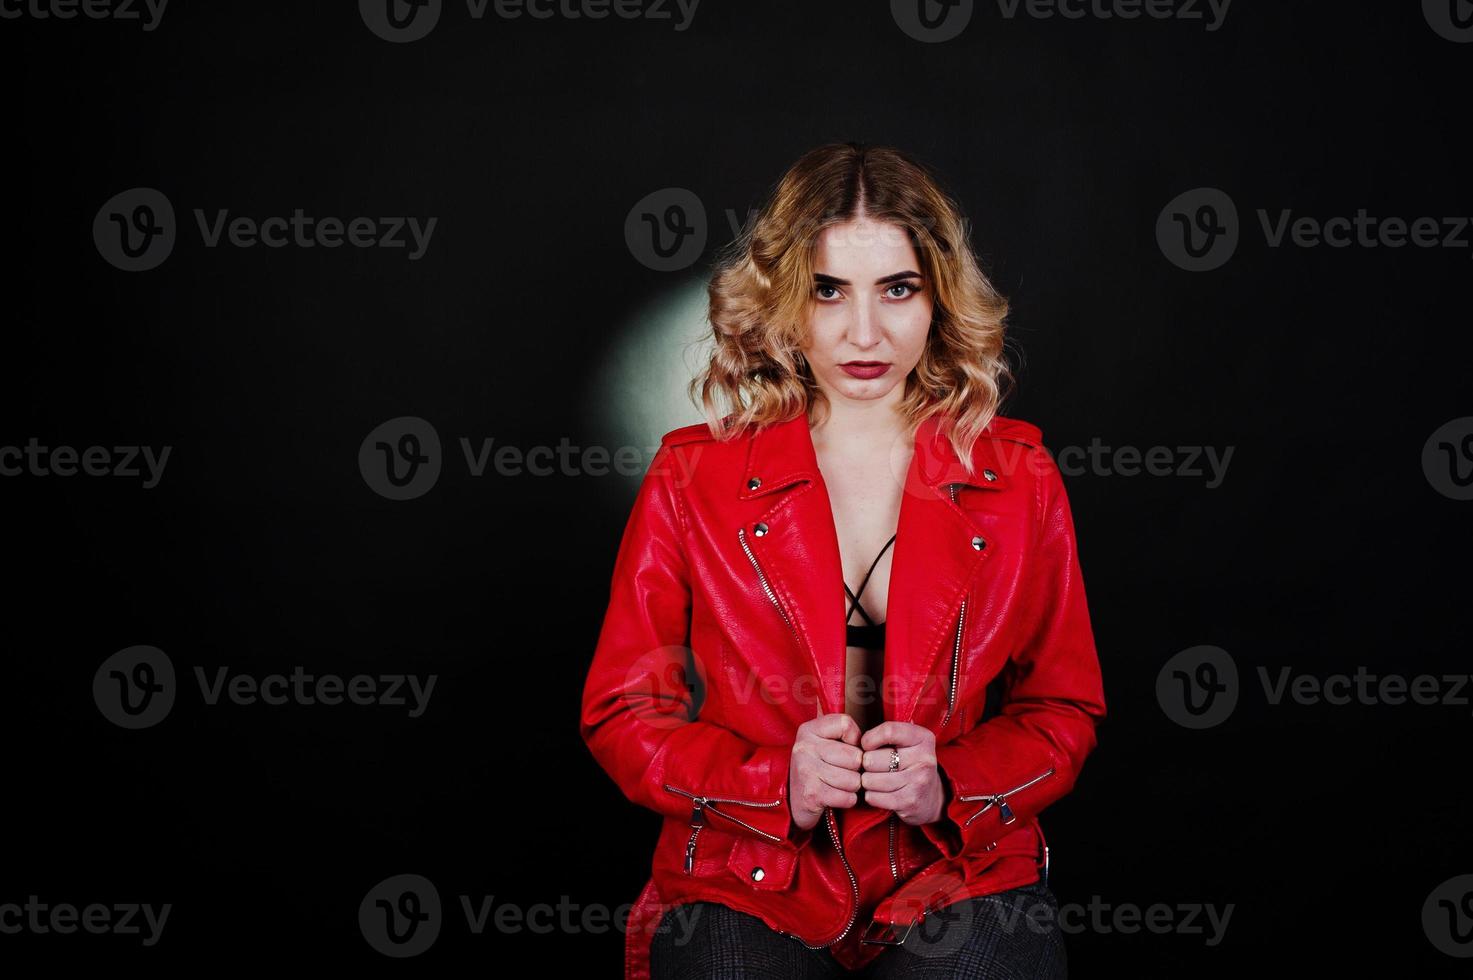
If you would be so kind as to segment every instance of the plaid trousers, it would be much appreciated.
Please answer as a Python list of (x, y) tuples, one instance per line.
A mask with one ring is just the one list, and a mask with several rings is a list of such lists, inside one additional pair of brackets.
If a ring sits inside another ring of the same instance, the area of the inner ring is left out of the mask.
[(667, 910), (653, 937), (650, 950), (652, 980), (738, 980), (744, 978), (787, 980), (864, 977), (873, 980), (933, 980), (967, 978), (990, 980), (1061, 980), (1067, 976), (1067, 959), (1059, 925), (1057, 899), (1043, 880), (991, 895), (963, 900), (926, 915), (901, 945), (889, 947), (862, 971), (848, 972), (827, 949), (811, 950), (797, 939), (774, 932), (759, 918), (713, 902), (686, 903)]

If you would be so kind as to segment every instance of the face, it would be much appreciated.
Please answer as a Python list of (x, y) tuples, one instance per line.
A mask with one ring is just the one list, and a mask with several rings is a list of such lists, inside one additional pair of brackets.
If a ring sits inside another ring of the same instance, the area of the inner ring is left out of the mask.
[(904, 392), (903, 382), (922, 356), (931, 321), (933, 306), (931, 284), (924, 281), (910, 236), (901, 226), (860, 218), (825, 228), (815, 248), (813, 299), (808, 325), (808, 343), (803, 349), (818, 384), (832, 402), (890, 400), (898, 403)]

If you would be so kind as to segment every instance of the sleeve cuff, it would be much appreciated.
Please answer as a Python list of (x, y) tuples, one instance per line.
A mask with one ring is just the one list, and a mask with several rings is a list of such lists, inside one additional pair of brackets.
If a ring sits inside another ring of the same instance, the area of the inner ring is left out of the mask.
[(935, 822), (921, 825), (921, 830), (945, 857), (949, 859), (957, 856), (962, 852), (964, 844), (960, 826), (950, 813), (954, 800), (953, 788), (945, 772), (938, 763), (937, 770), (944, 789), (944, 798), (940, 816)]

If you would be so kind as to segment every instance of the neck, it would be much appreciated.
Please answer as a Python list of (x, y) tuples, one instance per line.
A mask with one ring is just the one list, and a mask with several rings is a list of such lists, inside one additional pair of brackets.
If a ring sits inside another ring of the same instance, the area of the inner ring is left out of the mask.
[(898, 410), (900, 402), (898, 391), (891, 394), (897, 397), (866, 401), (857, 401), (828, 395), (827, 418), (812, 427), (812, 435), (815, 445), (824, 445), (839, 449), (872, 449), (892, 446), (906, 429), (906, 421)]

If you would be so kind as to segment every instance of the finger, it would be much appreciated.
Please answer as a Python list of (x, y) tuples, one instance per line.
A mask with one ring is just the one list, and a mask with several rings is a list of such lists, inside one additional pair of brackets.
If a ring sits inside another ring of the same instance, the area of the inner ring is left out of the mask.
[(826, 763), (819, 763), (813, 773), (825, 784), (846, 792), (856, 792), (862, 787), (861, 774), (857, 771), (844, 768)]
[(817, 717), (812, 727), (813, 733), (823, 738), (839, 741), (852, 745), (859, 745), (861, 734), (858, 725), (850, 715), (843, 713), (831, 713)]
[(821, 783), (816, 795), (821, 806), (834, 807), (848, 809), (858, 804), (858, 793), (836, 788), (825, 783)]
[(904, 768), (906, 764), (906, 753), (891, 746), (888, 745), (862, 753), (862, 768), (867, 772), (874, 772), (891, 771), (891, 765), (895, 755), (899, 754), (900, 759), (898, 768)]
[(928, 730), (921, 726), (912, 723), (892, 720), (883, 722), (863, 734), (860, 744), (861, 748), (868, 750), (887, 745), (893, 745), (901, 747), (921, 744), (929, 734)]
[(907, 770), (933, 768), (937, 765), (933, 747), (929, 743), (921, 746), (895, 747), (894, 753), (887, 747), (864, 753), (863, 767), (867, 771), (890, 771), (891, 763), (894, 755), (898, 754), (899, 760), (898, 769)]
[(857, 773), (861, 768), (864, 754), (858, 747), (840, 741), (830, 740), (824, 740), (817, 743), (819, 758), (828, 763)]
[(913, 775), (902, 771), (891, 772), (867, 771), (861, 774), (861, 784), (867, 795), (871, 793), (887, 793), (897, 791), (910, 784)]
[(878, 791), (872, 791), (866, 788), (865, 793), (865, 799), (868, 804), (880, 809), (898, 811), (901, 807), (901, 793), (897, 791), (886, 792)]

